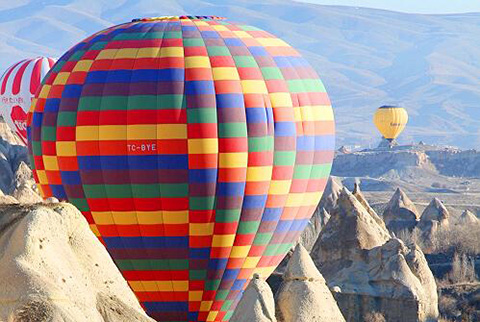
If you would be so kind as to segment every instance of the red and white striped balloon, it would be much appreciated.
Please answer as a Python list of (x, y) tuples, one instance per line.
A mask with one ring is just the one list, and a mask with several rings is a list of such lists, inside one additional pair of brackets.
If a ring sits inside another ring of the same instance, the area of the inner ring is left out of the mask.
[(31, 59), (25, 59), (9, 67), (5, 72), (0, 79), (0, 112), (6, 122), (22, 141), (26, 144), (27, 140), (26, 125), (26, 120), (32, 99), (40, 84), (43, 78), (54, 64), (55, 60), (48, 57), (39, 57)]

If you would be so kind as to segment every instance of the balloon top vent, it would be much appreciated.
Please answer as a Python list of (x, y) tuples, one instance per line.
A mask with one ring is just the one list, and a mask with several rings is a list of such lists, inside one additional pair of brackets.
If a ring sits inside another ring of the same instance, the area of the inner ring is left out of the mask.
[(197, 16), (184, 15), (180, 16), (165, 16), (155, 17), (141, 18), (133, 19), (132, 22), (146, 22), (153, 21), (184, 20), (223, 20), (227, 19), (225, 17), (213, 16)]

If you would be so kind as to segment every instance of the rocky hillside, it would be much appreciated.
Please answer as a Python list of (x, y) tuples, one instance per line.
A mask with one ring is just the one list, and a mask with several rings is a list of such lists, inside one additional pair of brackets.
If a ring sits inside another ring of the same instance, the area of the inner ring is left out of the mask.
[(33, 203), (41, 201), (31, 170), (28, 166), (29, 162), (27, 153), (27, 149), (5, 123), (0, 118), (0, 203)]
[(480, 151), (417, 145), (416, 146), (398, 147), (390, 150), (380, 149), (353, 152), (343, 149), (336, 152), (331, 175), (342, 177), (342, 182), (352, 190), (355, 182), (360, 182), (364, 191), (385, 191), (394, 190), (397, 185), (410, 191), (440, 193), (477, 193), (480, 189)]
[(474, 150), (458, 151), (460, 150), (436, 150), (432, 151), (426, 151), (426, 153), (433, 164), (439, 173), (447, 176), (466, 177), (480, 177), (480, 151)]
[(427, 171), (436, 172), (435, 166), (430, 160), (427, 154), (423, 151), (401, 151), (371, 151), (348, 153), (337, 153), (333, 164), (332, 175), (344, 177), (367, 176), (374, 178), (379, 178), (383, 176), (391, 175), (391, 172), (395, 171), (399, 174), (405, 173), (411, 169), (420, 168)]
[(372, 114), (381, 104), (401, 104), (407, 108), (411, 117), (407, 128), (399, 140), (404, 142), (431, 139), (441, 143), (473, 148), (480, 143), (478, 134), (480, 91), (480, 44), (477, 39), (480, 32), (480, 14), (432, 15), (410, 14), (352, 7), (323, 6), (284, 0), (165, 0), (116, 1), (99, 0), (20, 0), (0, 3), (0, 70), (25, 56), (42, 55), (58, 56), (86, 36), (111, 25), (129, 21), (133, 18), (166, 15), (198, 14), (226, 16), (233, 20), (247, 23), (269, 31), (281, 37), (300, 50), (318, 71), (331, 95), (337, 119), (339, 144), (370, 144), (380, 138), (372, 123)]

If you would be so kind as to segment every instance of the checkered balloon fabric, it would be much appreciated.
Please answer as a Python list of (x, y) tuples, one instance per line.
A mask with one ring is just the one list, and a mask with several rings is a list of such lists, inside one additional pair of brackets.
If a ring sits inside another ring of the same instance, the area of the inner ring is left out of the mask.
[(43, 196), (67, 200), (80, 209), (94, 232), (104, 244), (148, 314), (158, 321), (228, 321), (254, 273), (267, 277), (281, 261), (308, 222), (320, 199), (330, 172), (334, 146), (334, 124), (332, 108), (324, 88), (316, 73), (297, 51), (281, 40), (262, 30), (215, 17), (192, 16), (139, 19), (101, 31), (82, 41), (63, 55), (45, 77), (28, 116), (28, 132), (29, 150), (36, 180)]

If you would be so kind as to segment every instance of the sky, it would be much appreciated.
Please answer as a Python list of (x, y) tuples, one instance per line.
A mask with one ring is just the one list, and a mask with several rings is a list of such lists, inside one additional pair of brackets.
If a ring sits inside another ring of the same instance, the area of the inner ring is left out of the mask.
[(412, 13), (433, 14), (459, 13), (472, 12), (480, 12), (480, 0), (296, 0), (300, 2), (306, 2), (318, 4), (333, 5), (342, 5), (364, 7)]

